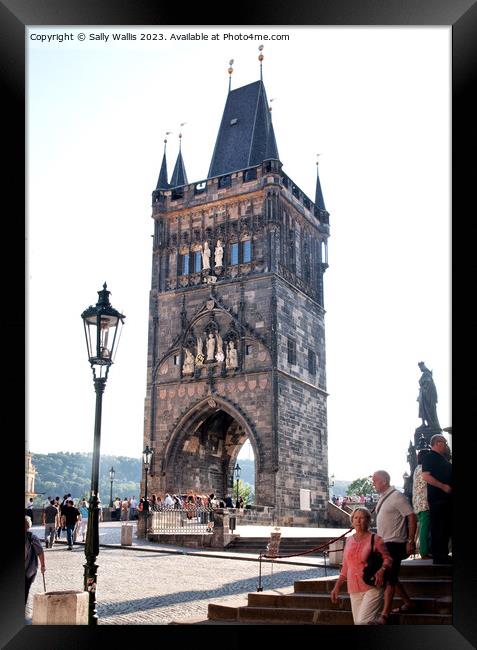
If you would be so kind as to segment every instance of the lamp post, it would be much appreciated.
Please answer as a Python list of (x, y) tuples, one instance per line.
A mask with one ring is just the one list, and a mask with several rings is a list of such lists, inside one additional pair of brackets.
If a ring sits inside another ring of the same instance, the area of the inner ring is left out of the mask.
[(111, 509), (113, 506), (112, 493), (113, 495), (113, 482), (115, 475), (115, 471), (113, 465), (109, 471), (110, 481), (110, 503), (109, 505)]
[(236, 494), (237, 492), (236, 499), (236, 507), (239, 500), (239, 481), (241, 470), (241, 468), (238, 463), (237, 463), (234, 469), (236, 480)]
[(151, 450), (147, 444), (146, 446), (142, 453), (143, 455), (143, 461), (145, 472), (145, 499), (147, 502), (147, 479), (153, 452), (152, 448)]
[(84, 326), (87, 347), (88, 359), (92, 369), (96, 398), (94, 433), (94, 442), (92, 462), (91, 489), (88, 514), (88, 523), (85, 547), (86, 562), (84, 566), (84, 590), (89, 592), (88, 625), (97, 625), (98, 621), (96, 606), (97, 568), (96, 559), (99, 553), (99, 471), (102, 401), (110, 366), (113, 364), (125, 316), (112, 307), (109, 301), (109, 293), (105, 282), (102, 290), (98, 292), (98, 303), (94, 306), (89, 306), (81, 315)]

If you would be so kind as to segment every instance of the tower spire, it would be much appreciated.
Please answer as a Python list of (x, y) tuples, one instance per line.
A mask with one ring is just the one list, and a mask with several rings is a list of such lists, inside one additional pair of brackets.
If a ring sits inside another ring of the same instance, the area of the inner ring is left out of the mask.
[(233, 71), (233, 67), (232, 66), (234, 62), (234, 59), (230, 59), (229, 64), (228, 72), (229, 74), (229, 85), (228, 90), (230, 94), (231, 88), (231, 80)]
[(258, 49), (259, 49), (260, 53), (258, 57), (258, 59), (260, 63), (260, 81), (263, 81), (262, 70), (262, 62), (264, 58), (264, 56), (262, 53), (262, 51), (264, 47), (263, 45), (260, 45)]
[(317, 163), (316, 161), (317, 171), (316, 189), (315, 196), (315, 205), (322, 210), (326, 210), (324, 202), (323, 194), (322, 193), (319, 175), (319, 164), (318, 157), (322, 154), (317, 154)]
[[(180, 129), (179, 136), (179, 151), (178, 155), (171, 179), (170, 183), (170, 187), (176, 187), (188, 184), (188, 180), (182, 155), (181, 148), (182, 131)], [(182, 127), (187, 123), (184, 122), (179, 125)]]
[(162, 163), (158, 180), (156, 187), (156, 189), (167, 189), (169, 186), (167, 178), (167, 167), (166, 154), (167, 136), (173, 132), (168, 131), (165, 135), (164, 144), (164, 150)]

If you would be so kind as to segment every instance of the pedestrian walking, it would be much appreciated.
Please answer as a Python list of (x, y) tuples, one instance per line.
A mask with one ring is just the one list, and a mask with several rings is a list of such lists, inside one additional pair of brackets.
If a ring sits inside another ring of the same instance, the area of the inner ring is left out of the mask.
[(87, 503), (84, 498), (81, 503), (79, 508), (80, 516), (79, 528), (79, 532), (82, 536), (82, 541), (85, 542), (85, 536), (88, 523), (89, 508)]
[[(381, 536), (370, 533), (371, 513), (365, 506), (357, 506), (350, 515), (351, 524), (355, 531), (354, 535), (346, 539), (342, 566), (340, 574), (330, 595), (332, 603), (337, 604), (341, 584), (347, 581), (347, 587), (350, 597), (353, 619), (355, 625), (375, 624), (381, 610), (384, 596), (384, 582), (385, 570), (392, 566), (392, 559)], [(375, 582), (374, 586), (367, 584), (363, 578), (363, 572), (372, 549), (381, 554), (383, 559), (383, 565), (374, 573)]]
[(388, 551), (393, 561), (384, 595), (384, 604), (379, 623), (387, 625), (395, 592), (404, 600), (400, 607), (393, 609), (392, 613), (406, 612), (414, 609), (414, 605), (401, 582), (398, 578), (401, 561), (415, 551), (415, 536), (417, 524), (416, 516), (407, 498), (400, 492), (390, 485), (390, 476), (385, 470), (379, 470), (374, 473), (372, 478), (374, 486), (380, 497), (376, 506), (376, 523), (378, 535), (383, 538)]
[(66, 529), (67, 537), (68, 550), (72, 550), (74, 542), (74, 534), (75, 528), (80, 516), (79, 510), (74, 506), (74, 502), (70, 498), (67, 503), (63, 516), (63, 524)]
[(29, 530), (32, 524), (32, 520), (29, 516), (25, 516), (25, 604), (26, 606), (31, 585), (35, 579), (38, 569), (38, 563), (40, 563), (41, 573), (44, 574), (46, 569), (44, 552), (39, 538)]
[(45, 507), (43, 511), (42, 522), (44, 526), (44, 534), (45, 548), (53, 548), (55, 538), (55, 534), (60, 524), (60, 518), (58, 509), (55, 505), (55, 501), (53, 498), (47, 507)]

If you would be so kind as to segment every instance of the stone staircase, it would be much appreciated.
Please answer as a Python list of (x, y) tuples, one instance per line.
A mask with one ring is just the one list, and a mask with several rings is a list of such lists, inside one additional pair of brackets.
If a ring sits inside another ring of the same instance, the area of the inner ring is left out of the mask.
[[(333, 537), (330, 536), (326, 537), (282, 537), (280, 540), (280, 555), (292, 555), (313, 549), (331, 541)], [(255, 553), (258, 556), (261, 552), (265, 552), (270, 539), (269, 537), (238, 537), (228, 544), (224, 550), (231, 552)], [(308, 556), (313, 557), (318, 555), (322, 557), (322, 552), (319, 551), (315, 553), (308, 554)]]
[[(338, 604), (332, 605), (330, 598), (330, 593), (337, 578), (324, 578), (296, 581), (292, 587), (248, 594), (241, 602), (237, 602), (237, 597), (208, 605), (208, 619), (181, 620), (180, 624), (307, 624), (332, 625), (353, 625), (349, 595), (342, 590)], [(400, 579), (413, 601), (415, 608), (410, 612), (391, 615), (389, 621), (390, 625), (436, 625), (445, 624), (452, 625), (452, 566), (434, 565), (430, 561), (420, 560), (408, 560), (402, 563)], [(395, 599), (394, 608), (401, 604), (400, 599)]]

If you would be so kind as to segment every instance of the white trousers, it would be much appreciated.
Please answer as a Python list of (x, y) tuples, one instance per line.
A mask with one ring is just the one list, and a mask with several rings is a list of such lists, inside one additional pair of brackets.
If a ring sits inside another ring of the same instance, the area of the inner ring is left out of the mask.
[(373, 624), (380, 614), (383, 602), (384, 590), (380, 588), (373, 587), (366, 591), (351, 593), (350, 596), (353, 619), (355, 625)]

